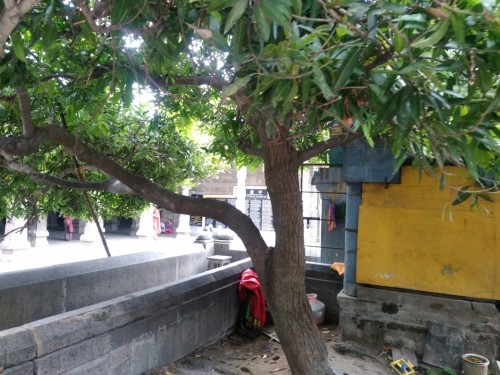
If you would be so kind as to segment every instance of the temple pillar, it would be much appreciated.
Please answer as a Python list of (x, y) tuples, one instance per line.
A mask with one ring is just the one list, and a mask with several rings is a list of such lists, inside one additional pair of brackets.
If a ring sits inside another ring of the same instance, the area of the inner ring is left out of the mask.
[(27, 220), (15, 217), (6, 219), (5, 230), (6, 235), (2, 243), (2, 252), (5, 254), (11, 254), (15, 251), (22, 250), (27, 250), (32, 246), (28, 240), (28, 228), (24, 226), (26, 225), (26, 221)]
[(49, 246), (48, 239), (49, 233), (47, 229), (47, 216), (42, 216), (37, 219), (33, 224), (30, 229), (29, 234), (29, 240), (32, 247), (39, 248), (46, 248)]
[[(84, 221), (84, 229), (83, 233), (80, 237), (80, 242), (83, 244), (91, 244), (97, 242), (101, 242), (102, 240), (101, 235), (100, 237), (99, 231), (94, 221)], [(99, 218), (99, 224), (103, 233), (104, 233), (105, 230), (103, 226), (103, 220)]]
[[(137, 230), (135, 230), (135, 235), (140, 238), (147, 239), (151, 239), (155, 237), (156, 233), (154, 229), (153, 220), (153, 213), (154, 207), (151, 203), (142, 213), (138, 219), (134, 219)], [(132, 227), (131, 236), (134, 231)], [(134, 221), (132, 225), (134, 227)]]
[[(177, 234), (176, 238), (182, 237), (189, 238), (191, 237), (191, 233), (190, 220), (189, 215), (181, 214), (179, 216), (179, 224), (177, 228), (176, 229), (176, 234)], [(181, 194), (187, 196), (189, 195), (189, 189), (186, 187), (182, 187)]]

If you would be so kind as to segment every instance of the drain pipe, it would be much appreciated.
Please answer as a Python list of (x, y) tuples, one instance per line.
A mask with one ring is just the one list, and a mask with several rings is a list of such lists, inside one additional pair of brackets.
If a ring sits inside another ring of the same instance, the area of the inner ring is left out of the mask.
[(359, 207), (361, 203), (361, 183), (347, 183), (346, 196), (346, 208), (345, 231), (345, 268), (343, 288), (344, 293), (349, 296), (356, 297), (356, 270), (357, 248), (358, 225), (359, 211)]

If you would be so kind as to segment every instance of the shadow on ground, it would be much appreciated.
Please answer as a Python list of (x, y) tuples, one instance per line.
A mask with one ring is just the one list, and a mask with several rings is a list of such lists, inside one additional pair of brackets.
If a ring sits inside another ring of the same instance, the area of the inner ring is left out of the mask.
[[(166, 366), (149, 370), (141, 375), (204, 375), (208, 374), (219, 375), (262, 375), (267, 374), (290, 375), (291, 373), (279, 342), (263, 334), (253, 340), (236, 334), (232, 334), (218, 342), (174, 363)], [(368, 349), (363, 350), (341, 342), (339, 327), (330, 325), (324, 325), (319, 328), (326, 342), (332, 369), (339, 374), (346, 375), (383, 375), (393, 373), (384, 358), (375, 353), (368, 353)], [(266, 327), (266, 331), (274, 337), (272, 327)]]

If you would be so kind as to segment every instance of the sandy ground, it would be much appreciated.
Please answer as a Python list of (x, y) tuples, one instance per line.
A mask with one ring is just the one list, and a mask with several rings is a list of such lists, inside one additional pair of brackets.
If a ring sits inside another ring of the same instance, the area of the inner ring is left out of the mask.
[[(263, 375), (267, 374), (290, 375), (291, 372), (279, 343), (265, 335), (251, 339), (234, 334), (216, 343), (170, 365), (150, 370), (141, 375), (230, 375)], [(320, 329), (327, 345), (331, 367), (336, 373), (344, 375), (377, 375), (394, 374), (386, 360), (378, 353), (369, 353), (369, 348), (362, 349), (343, 343), (340, 339), (340, 330), (335, 326), (321, 326)], [(274, 337), (271, 328), (266, 327), (267, 331)]]

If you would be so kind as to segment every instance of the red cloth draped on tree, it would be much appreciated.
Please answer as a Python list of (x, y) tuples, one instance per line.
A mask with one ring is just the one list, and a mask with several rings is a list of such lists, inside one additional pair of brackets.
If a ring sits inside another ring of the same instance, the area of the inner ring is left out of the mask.
[(262, 328), (266, 321), (265, 299), (256, 273), (251, 269), (247, 269), (242, 274), (239, 286), (239, 297), (240, 301), (247, 301), (248, 303), (244, 313), (245, 313), (246, 324), (247, 328), (258, 329)]

